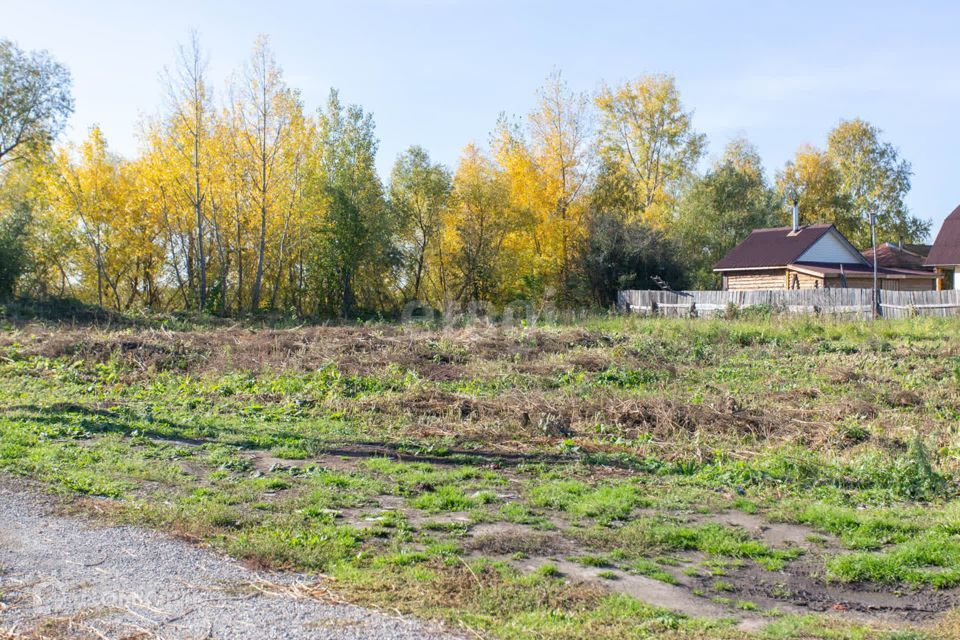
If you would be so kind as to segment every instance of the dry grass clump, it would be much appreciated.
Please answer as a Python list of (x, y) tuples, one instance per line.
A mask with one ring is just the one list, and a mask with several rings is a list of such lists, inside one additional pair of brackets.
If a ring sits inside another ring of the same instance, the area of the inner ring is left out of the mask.
[(919, 394), (914, 391), (906, 390), (897, 390), (892, 392), (888, 396), (887, 401), (890, 406), (899, 408), (920, 406), (923, 402), (923, 398)]
[(516, 525), (495, 525), (493, 531), (472, 536), (465, 545), (468, 550), (491, 556), (508, 556), (519, 553), (545, 556), (569, 551), (570, 545), (560, 536), (556, 534), (527, 530)]
[(122, 612), (122, 609), (112, 608), (85, 609), (69, 616), (53, 616), (34, 621), (31, 627), (14, 631), (0, 629), (0, 640), (101, 640), (108, 637), (117, 638), (117, 640), (145, 640), (156, 638), (156, 635), (142, 628), (138, 628), (125, 632), (112, 632), (109, 636), (91, 622), (99, 618)]
[(944, 614), (939, 620), (929, 626), (928, 633), (934, 638), (939, 638), (945, 640), (955, 640), (960, 639), (960, 609), (954, 609)]
[(550, 330), (542, 329), (506, 330), (490, 327), (477, 327), (432, 331), (396, 325), (375, 327), (320, 326), (285, 329), (249, 329), (233, 327), (207, 331), (126, 330), (112, 331), (92, 327), (54, 330), (37, 324), (0, 336), (0, 349), (17, 344), (22, 355), (80, 360), (92, 363), (118, 362), (132, 376), (164, 371), (199, 374), (208, 372), (251, 371), (310, 371), (334, 362), (342, 372), (359, 375), (375, 375), (391, 364), (414, 371), (427, 380), (440, 381), (460, 379), (467, 374), (464, 364), (485, 361), (534, 362), (546, 355), (566, 353), (573, 349), (589, 349), (613, 345), (618, 341), (599, 333), (578, 329)]
[(581, 438), (594, 441), (598, 432), (627, 439), (677, 444), (696, 439), (721, 443), (773, 441), (806, 442), (828, 425), (806, 420), (806, 412), (781, 407), (757, 408), (742, 407), (734, 398), (722, 398), (715, 401), (695, 404), (658, 396), (639, 397), (608, 390), (598, 391), (588, 398), (566, 394), (552, 395), (539, 391), (523, 392), (515, 390), (490, 397), (476, 397), (428, 388), (415, 388), (406, 393), (366, 398), (353, 406), (362, 415), (382, 415), (384, 420), (394, 420), (398, 414), (406, 417), (406, 430), (410, 435), (481, 441), (490, 446), (510, 446), (525, 449), (554, 444), (560, 439)]
[(834, 385), (851, 384), (860, 384), (868, 380), (869, 376), (863, 371), (847, 367), (836, 368), (829, 372), (829, 382)]
[(879, 411), (876, 405), (867, 400), (849, 397), (829, 405), (822, 411), (824, 419), (832, 421), (838, 421), (848, 418), (863, 420), (868, 420), (874, 418), (878, 415)]
[(273, 597), (289, 598), (296, 600), (316, 600), (330, 604), (342, 604), (346, 602), (326, 585), (330, 583), (334, 583), (336, 579), (326, 575), (314, 575), (311, 580), (280, 581), (271, 580), (262, 577), (236, 584), (226, 585), (223, 590), (233, 593), (263, 595)]
[(615, 405), (603, 408), (603, 414), (635, 436), (648, 433), (658, 437), (669, 438), (701, 432), (713, 433), (722, 436), (745, 436), (757, 440), (793, 438), (798, 429), (796, 425), (774, 411), (741, 407), (735, 400), (729, 399), (720, 403), (691, 404), (663, 398), (646, 399), (626, 399)]
[(488, 564), (470, 566), (465, 560), (458, 565), (448, 565), (434, 559), (422, 566), (430, 572), (414, 578), (409, 572), (382, 570), (365, 582), (350, 581), (339, 586), (353, 604), (386, 607), (401, 614), (427, 610), (437, 612), (442, 616), (444, 612), (470, 611), (488, 615), (508, 616), (526, 611), (582, 611), (596, 607), (606, 594), (602, 586), (579, 582), (568, 583), (560, 580), (522, 580)]

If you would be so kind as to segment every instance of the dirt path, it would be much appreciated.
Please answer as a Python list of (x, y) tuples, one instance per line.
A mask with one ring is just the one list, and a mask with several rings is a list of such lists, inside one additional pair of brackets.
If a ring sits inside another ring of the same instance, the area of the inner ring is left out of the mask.
[(52, 514), (53, 502), (0, 479), (0, 638), (48, 638), (292, 639), (429, 639), (454, 638), (422, 624), (347, 605), (324, 602), (311, 595), (318, 587), (304, 576), (271, 574), (252, 571), (221, 555), (151, 532), (132, 527), (102, 527), (79, 519)]

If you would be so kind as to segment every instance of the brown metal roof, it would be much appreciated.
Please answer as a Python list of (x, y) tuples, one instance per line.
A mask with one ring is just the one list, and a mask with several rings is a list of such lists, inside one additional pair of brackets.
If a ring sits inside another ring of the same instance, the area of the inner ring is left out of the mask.
[(754, 230), (745, 240), (735, 247), (713, 267), (718, 271), (740, 269), (783, 267), (792, 263), (832, 228), (832, 224), (816, 224), (800, 228), (796, 234), (791, 233), (792, 227), (784, 227)]
[[(810, 273), (815, 273), (821, 276), (837, 276), (843, 274), (849, 277), (872, 277), (873, 269), (872, 265), (807, 262), (799, 262), (787, 266), (792, 269)], [(932, 271), (878, 266), (878, 277), (882, 279), (916, 279), (929, 280), (936, 277)]]
[(958, 206), (945, 220), (939, 232), (925, 264), (929, 266), (947, 266), (960, 265), (960, 206)]
[[(885, 243), (878, 246), (876, 253), (878, 266), (887, 267), (923, 270), (925, 257), (929, 252), (929, 248), (924, 248), (924, 245), (905, 245), (901, 248), (898, 244), (891, 243)], [(861, 253), (872, 266), (874, 252), (871, 248)]]

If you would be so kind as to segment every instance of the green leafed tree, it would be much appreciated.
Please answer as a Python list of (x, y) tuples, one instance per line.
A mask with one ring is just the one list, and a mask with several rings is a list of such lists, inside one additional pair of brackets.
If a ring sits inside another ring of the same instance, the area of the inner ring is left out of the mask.
[(827, 154), (838, 171), (840, 195), (849, 201), (852, 215), (850, 228), (841, 229), (856, 246), (864, 248), (870, 245), (870, 233), (869, 220), (872, 212), (876, 217), (878, 241), (903, 239), (908, 242), (923, 241), (930, 231), (930, 222), (912, 216), (904, 200), (911, 187), (912, 168), (909, 162), (901, 158), (893, 145), (881, 140), (882, 130), (860, 119), (840, 122), (828, 135)]
[(12, 208), (0, 215), (0, 300), (13, 296), (18, 279), (28, 269), (27, 252), (27, 232), (31, 217), (29, 206), (26, 202), (17, 202)]
[(718, 281), (712, 270), (714, 264), (755, 229), (777, 225), (782, 205), (781, 199), (765, 178), (760, 158), (755, 148), (748, 141), (737, 139), (728, 144), (722, 158), (701, 178), (694, 182), (679, 203), (675, 221), (671, 228), (684, 263), (688, 265), (690, 285), (695, 288), (714, 288)]
[(676, 289), (687, 287), (687, 278), (676, 243), (664, 232), (637, 220), (629, 220), (617, 214), (595, 212), (590, 215), (587, 226), (587, 233), (578, 254), (576, 288), (582, 302), (608, 308), (615, 303), (618, 291), (628, 289), (648, 289), (656, 286), (651, 279), (656, 275)]
[[(29, 267), (28, 250), (32, 203), (29, 195), (33, 164), (42, 164), (53, 141), (65, 124), (73, 108), (70, 73), (44, 51), (27, 52), (20, 49), (11, 41), (0, 38), (0, 298), (12, 295), (18, 279)], [(40, 163), (23, 162), (32, 159), (41, 159)]]
[(398, 285), (401, 290), (405, 301), (422, 299), (424, 284), (428, 268), (427, 261), (430, 254), (440, 242), (441, 238), (444, 209), (449, 201), (453, 185), (450, 171), (441, 164), (432, 162), (427, 152), (421, 147), (415, 145), (399, 156), (392, 170), (390, 184), (390, 206), (399, 228), (398, 242), (401, 251), (403, 268), (398, 275)]
[(382, 308), (390, 303), (390, 275), (394, 272), (395, 255), (393, 242), (395, 223), (385, 204), (383, 188), (376, 170), (375, 159), (378, 145), (373, 117), (357, 105), (343, 105), (336, 90), (330, 93), (327, 105), (318, 115), (318, 173), (311, 188), (324, 213), (318, 235), (318, 261), (314, 277), (320, 288), (323, 312), (339, 312), (344, 318), (353, 315), (360, 301), (367, 308)]
[(0, 168), (41, 148), (48, 146), (62, 129), (73, 108), (71, 93), (71, 78), (67, 69), (43, 51), (27, 52), (21, 50), (12, 41), (0, 39)]

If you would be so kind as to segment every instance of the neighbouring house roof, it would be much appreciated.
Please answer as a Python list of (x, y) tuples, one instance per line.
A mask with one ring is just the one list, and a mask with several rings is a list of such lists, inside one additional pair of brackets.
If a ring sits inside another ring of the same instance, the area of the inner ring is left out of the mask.
[[(930, 246), (906, 244), (902, 246), (896, 243), (888, 243), (877, 246), (877, 264), (881, 267), (888, 267), (923, 270), (925, 259), (930, 250)], [(861, 253), (872, 266), (874, 252), (872, 248)]]
[[(817, 277), (837, 277), (841, 275), (859, 278), (872, 277), (873, 273), (872, 265), (857, 263), (846, 264), (832, 263), (800, 262), (787, 265), (788, 269)], [(916, 279), (929, 280), (937, 277), (934, 273), (928, 270), (913, 269), (890, 267), (882, 267), (878, 266), (877, 272), (880, 279)]]
[(926, 266), (953, 266), (960, 265), (960, 205), (945, 219), (931, 250), (925, 262)]
[[(915, 244), (905, 243), (901, 245), (903, 250), (926, 258), (929, 255), (932, 245), (928, 244)], [(893, 243), (887, 243), (896, 246), (900, 246)]]
[(735, 247), (714, 266), (714, 271), (724, 271), (781, 268), (798, 261), (803, 255), (828, 234), (835, 234), (836, 238), (850, 250), (852, 263), (856, 258), (867, 264), (860, 254), (832, 224), (818, 224), (802, 227), (794, 234), (791, 227), (784, 227), (754, 230), (745, 240)]

